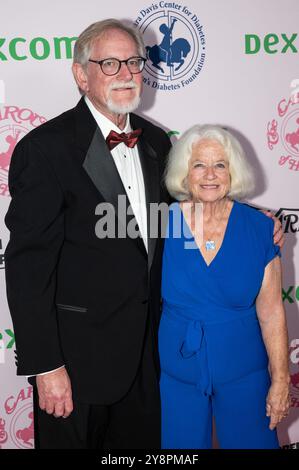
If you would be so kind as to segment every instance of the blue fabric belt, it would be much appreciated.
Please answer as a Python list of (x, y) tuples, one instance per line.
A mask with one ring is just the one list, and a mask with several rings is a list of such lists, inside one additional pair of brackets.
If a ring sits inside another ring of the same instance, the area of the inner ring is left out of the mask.
[[(182, 322), (187, 323), (186, 333), (180, 348), (180, 353), (184, 360), (196, 355), (197, 371), (197, 375), (198, 379), (195, 386), (206, 396), (211, 396), (213, 393), (212, 374), (209, 362), (207, 331), (208, 327), (237, 320), (237, 318), (233, 319), (205, 324), (203, 321), (191, 319), (179, 313), (179, 309), (174, 308), (171, 306), (164, 303), (163, 308), (163, 313), (175, 319), (178, 323)], [(242, 313), (242, 318), (253, 316), (256, 316), (256, 312), (255, 307), (248, 309), (247, 313)]]
[(184, 360), (196, 355), (197, 368), (198, 372), (198, 380), (196, 384), (197, 387), (204, 395), (208, 396), (212, 395), (212, 380), (211, 373), (208, 361), (206, 334), (204, 327), (200, 321), (190, 321), (188, 324), (186, 334), (180, 349), (180, 352)]

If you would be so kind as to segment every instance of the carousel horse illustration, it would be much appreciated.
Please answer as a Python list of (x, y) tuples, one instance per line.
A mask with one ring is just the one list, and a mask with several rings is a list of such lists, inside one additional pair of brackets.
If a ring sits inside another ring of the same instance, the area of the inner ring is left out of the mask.
[(179, 70), (183, 65), (185, 60), (191, 49), (189, 42), (183, 38), (177, 38), (172, 43), (172, 33), (175, 23), (178, 19), (173, 19), (171, 26), (169, 27), (164, 23), (160, 26), (159, 30), (164, 36), (160, 44), (155, 45), (146, 47), (147, 52), (147, 56), (151, 61), (153, 66), (159, 70), (164, 74), (164, 69), (159, 65), (161, 62), (166, 64), (169, 67), (174, 66), (174, 64), (179, 64), (175, 69), (175, 71)]

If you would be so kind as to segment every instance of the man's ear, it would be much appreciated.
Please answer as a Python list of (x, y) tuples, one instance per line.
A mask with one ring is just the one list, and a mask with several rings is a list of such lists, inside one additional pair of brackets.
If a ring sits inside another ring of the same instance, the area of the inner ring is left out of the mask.
[(76, 82), (79, 88), (85, 93), (89, 92), (88, 84), (88, 80), (86, 72), (81, 64), (75, 62), (72, 66), (72, 71)]

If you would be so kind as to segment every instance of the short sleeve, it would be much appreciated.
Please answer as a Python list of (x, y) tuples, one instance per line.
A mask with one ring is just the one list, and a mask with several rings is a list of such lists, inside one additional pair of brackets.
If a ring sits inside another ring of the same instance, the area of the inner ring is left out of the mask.
[(265, 266), (277, 256), (281, 257), (281, 254), (279, 246), (275, 245), (273, 240), (274, 228), (274, 221), (271, 219), (267, 217), (267, 236), (265, 250), (265, 260), (264, 264)]

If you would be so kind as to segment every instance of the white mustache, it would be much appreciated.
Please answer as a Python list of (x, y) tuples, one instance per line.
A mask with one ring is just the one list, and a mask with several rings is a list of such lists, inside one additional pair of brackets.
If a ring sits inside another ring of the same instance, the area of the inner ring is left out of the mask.
[(127, 82), (123, 81), (112, 83), (109, 88), (109, 91), (117, 89), (126, 88), (132, 89), (136, 89), (137, 87), (136, 83), (132, 80)]

